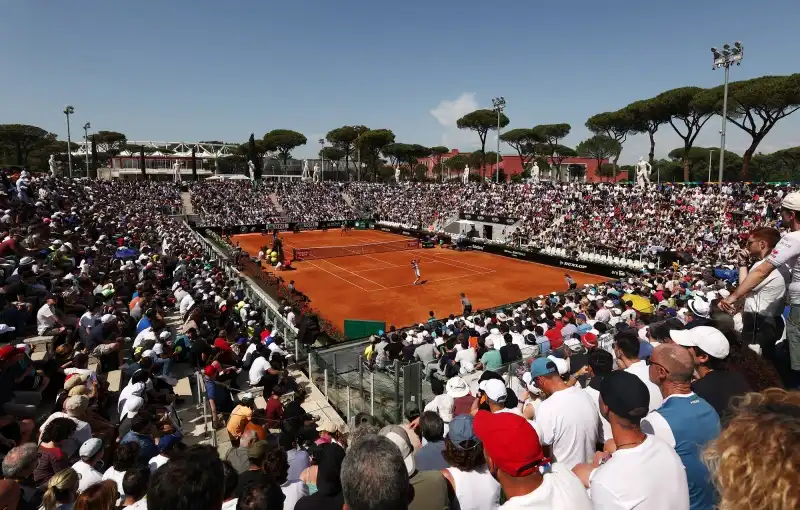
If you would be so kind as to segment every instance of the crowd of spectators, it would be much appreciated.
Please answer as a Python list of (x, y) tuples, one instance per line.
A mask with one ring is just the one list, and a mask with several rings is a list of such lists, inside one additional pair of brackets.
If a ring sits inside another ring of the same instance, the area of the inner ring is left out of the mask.
[[(193, 187), (193, 201), (205, 224), (229, 225), (267, 222), (281, 216), (288, 221), (344, 220), (364, 216), (409, 228), (440, 231), (459, 213), (499, 216), (520, 220), (514, 228), (508, 228), (507, 243), (537, 249), (563, 249), (567, 253), (592, 252), (636, 260), (654, 257), (658, 252), (670, 250), (704, 264), (729, 264), (734, 262), (747, 233), (754, 228), (776, 224), (778, 204), (787, 191), (786, 187), (761, 184), (736, 183), (717, 186), (652, 185), (644, 189), (628, 184), (590, 183), (586, 184), (540, 181), (526, 184), (455, 184), (405, 183), (398, 185), (363, 183), (306, 183), (296, 182), (262, 183), (255, 188), (246, 183), (206, 183)], [(271, 205), (270, 195), (276, 196), (284, 212), (279, 215)]]
[(221, 226), (244, 225), (251, 225), (280, 220), (282, 216), (271, 199), (272, 188), (268, 183), (254, 184), (247, 180), (235, 180), (207, 181), (193, 184), (191, 188), (191, 200), (194, 213), (200, 216), (200, 224), (205, 225)]
[[(739, 289), (709, 272), (680, 267), (538, 297), (506, 309), (473, 312), (468, 296), (461, 295), (465, 313), (439, 320), (434, 315), (410, 330), (391, 330), (372, 339), (364, 353), (368, 370), (385, 371), (394, 362), (422, 362), (435, 397), (421, 408), (409, 403), (403, 425), (384, 425), (375, 417), (360, 413), (346, 431), (305, 412), (306, 391), (290, 375), (291, 351), (232, 272), (207, 256), (197, 234), (168, 215), (181, 207), (178, 189), (172, 184), (35, 178), (24, 172), (15, 183), (6, 174), (0, 178), (2, 219), (0, 310), (0, 508), (80, 510), (145, 509), (309, 509), (394, 510), (589, 508), (707, 509), (783, 509), (800, 507), (800, 457), (793, 446), (800, 438), (800, 401), (794, 357), (793, 323), (782, 318), (789, 270), (766, 273), (757, 285), (746, 284), (767, 264), (776, 267), (795, 262), (778, 230), (760, 227), (778, 213), (772, 209), (784, 191), (730, 187), (719, 191), (655, 190), (653, 198), (686, 223), (684, 206), (710, 223), (720, 213), (719, 232), (701, 230), (701, 254), (726, 247), (713, 235), (747, 235), (746, 249), (729, 253), (741, 265)], [(187, 434), (179, 415), (178, 378), (189, 373), (200, 373), (213, 427), (229, 437), (231, 448), (224, 455)], [(411, 185), (386, 192), (390, 203), (423, 207), (427, 188), (442, 201), (453, 200), (446, 187)], [(458, 197), (457, 207), (478, 205), (504, 215), (503, 194), (519, 192), (492, 187), (470, 188), (475, 193), (499, 193), (500, 201)], [(320, 194), (342, 189), (328, 184), (308, 186), (299, 202), (310, 206)], [(779, 213), (793, 231), (800, 229), (800, 199)], [(383, 205), (381, 188), (357, 184), (344, 190), (353, 197), (367, 193)], [(210, 215), (215, 197), (204, 184), (197, 195)], [(380, 205), (388, 221), (422, 221)], [(577, 214), (586, 189), (573, 191), (569, 210)], [(531, 207), (528, 199), (508, 200), (509, 212)], [(591, 188), (611, 200), (626, 188)], [(251, 182), (234, 185), (241, 194), (252, 192)], [(343, 206), (335, 199), (326, 202), (332, 211)], [(551, 197), (562, 190), (542, 184)]]

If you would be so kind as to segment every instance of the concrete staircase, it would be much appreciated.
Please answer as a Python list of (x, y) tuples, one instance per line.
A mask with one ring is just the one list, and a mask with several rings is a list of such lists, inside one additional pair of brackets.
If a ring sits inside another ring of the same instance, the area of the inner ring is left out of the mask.
[(181, 198), (183, 209), (183, 215), (190, 215), (194, 214), (193, 207), (191, 199), (191, 195), (190, 192), (181, 192)]
[(269, 197), (272, 202), (275, 209), (278, 213), (282, 216), (284, 212), (276, 194), (274, 193), (270, 193)]

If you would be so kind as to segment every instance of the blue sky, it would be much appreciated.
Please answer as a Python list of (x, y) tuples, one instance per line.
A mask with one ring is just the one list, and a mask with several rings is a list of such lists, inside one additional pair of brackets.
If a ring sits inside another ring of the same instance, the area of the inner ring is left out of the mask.
[[(799, 71), (800, 11), (796, 0), (607, 1), (463, 0), (296, 0), (279, 2), (268, 0), (139, 0), (132, 2), (100, 0), (2, 0), (0, 7), (0, 123), (33, 123), (66, 138), (63, 105), (75, 105), (74, 127), (90, 121), (94, 129), (119, 130), (135, 140), (192, 141), (214, 139), (237, 142), (279, 127), (302, 131), (312, 143), (294, 153), (301, 157), (317, 153), (317, 140), (330, 129), (350, 123), (394, 130), (399, 141), (472, 150), (478, 137), (454, 128), (456, 118), (477, 107), (490, 107), (492, 97), (505, 96), (512, 128), (568, 121), (574, 128), (566, 143), (573, 145), (587, 137), (586, 118), (682, 85), (715, 86), (723, 81), (722, 71), (712, 71), (710, 47), (740, 39), (746, 45), (743, 66), (731, 69), (732, 80)], [(760, 145), (762, 153), (800, 144), (799, 112), (780, 123)], [(635, 136), (625, 144), (621, 162), (630, 162), (647, 153), (648, 141)], [(680, 139), (666, 127), (656, 135), (658, 157), (680, 145)], [(701, 133), (696, 145), (719, 145), (719, 119), (712, 119)], [(729, 128), (728, 149), (742, 152), (750, 138), (733, 125)]]

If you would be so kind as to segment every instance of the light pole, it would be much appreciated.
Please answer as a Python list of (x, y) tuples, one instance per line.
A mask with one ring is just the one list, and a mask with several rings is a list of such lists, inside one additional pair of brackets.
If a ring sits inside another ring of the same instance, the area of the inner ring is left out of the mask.
[(712, 156), (714, 151), (712, 148), (709, 152), (709, 156), (708, 173), (708, 182), (711, 182), (711, 172)]
[(711, 48), (714, 59), (712, 69), (716, 69), (721, 67), (725, 67), (724, 80), (724, 90), (722, 120), (719, 168), (719, 181), (721, 186), (723, 179), (724, 158), (726, 137), (727, 111), (729, 69), (732, 64), (740, 65), (743, 55), (743, 46), (740, 41), (736, 41), (732, 49), (728, 43), (724, 45), (721, 53), (714, 47)]
[(85, 147), (84, 145), (85, 151), (86, 173), (86, 177), (89, 178), (89, 151), (88, 134), (88, 130), (91, 126), (89, 122), (86, 122), (83, 127), (85, 134)]
[(501, 114), (506, 104), (505, 98), (501, 96), (501, 97), (492, 99), (493, 106), (497, 114), (497, 139), (496, 172), (496, 182), (500, 183), (500, 169), (499, 165), (500, 161), (500, 140), (501, 118)]
[(70, 105), (67, 105), (63, 112), (66, 116), (68, 135), (68, 156), (69, 176), (71, 179), (72, 175), (71, 150), (71, 144), (70, 121), (69, 119), (71, 114), (74, 114), (74, 107)]
[(321, 158), (322, 174), (321, 180), (324, 181), (324, 170), (325, 172), (324, 165), (324, 146), (325, 140), (326, 139), (322, 138), (318, 140), (321, 146), (320, 155)]

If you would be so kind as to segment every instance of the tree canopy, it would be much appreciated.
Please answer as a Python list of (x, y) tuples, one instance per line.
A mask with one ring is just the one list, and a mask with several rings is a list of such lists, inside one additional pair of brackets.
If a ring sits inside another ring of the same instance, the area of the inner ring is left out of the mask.
[(22, 166), (27, 166), (28, 162), (28, 157), (31, 152), (44, 148), (56, 140), (56, 136), (37, 126), (20, 124), (5, 124), (0, 126), (0, 152), (4, 154), (14, 154), (16, 164)]
[(521, 164), (523, 168), (535, 157), (537, 150), (545, 140), (532, 128), (519, 128), (512, 129), (501, 134), (500, 140), (512, 147), (516, 151), (520, 158)]
[(648, 161), (653, 164), (655, 157), (655, 134), (662, 125), (670, 121), (670, 116), (669, 111), (664, 102), (652, 98), (634, 102), (625, 107), (632, 119), (631, 133), (640, 134), (648, 134), (650, 145), (650, 150), (648, 156)]
[(127, 138), (125, 134), (118, 132), (100, 130), (93, 134), (95, 142), (98, 144), (105, 144), (107, 147), (106, 153), (110, 156), (115, 156), (125, 149), (127, 142)]
[[(758, 146), (779, 120), (784, 118), (800, 109), (800, 73), (788, 76), (767, 76), (729, 83), (727, 120), (747, 133), (751, 138), (751, 144), (745, 151), (742, 161), (741, 175), (742, 179), (747, 179), (749, 164)], [(697, 98), (705, 104), (711, 104), (714, 112), (722, 114), (724, 85), (703, 91)]]
[(275, 129), (265, 134), (263, 138), (264, 142), (267, 146), (274, 146), (279, 154), (285, 167), (288, 160), (291, 156), (291, 151), (298, 147), (307, 144), (307, 138), (301, 133), (292, 130), (282, 129)]
[[(576, 152), (583, 157), (588, 157), (596, 160), (598, 170), (602, 167), (604, 161), (619, 154), (621, 150), (621, 143), (615, 139), (604, 135), (595, 135), (590, 138), (580, 143), (576, 148)], [(612, 168), (617, 168), (613, 164)], [(612, 174), (616, 174), (615, 170)]]
[(345, 168), (348, 169), (350, 160), (353, 159), (358, 146), (357, 142), (359, 135), (367, 131), (367, 127), (359, 125), (355, 126), (347, 126), (347, 125), (332, 130), (327, 133), (326, 138), (333, 146), (344, 152)]
[(588, 129), (596, 135), (602, 135), (617, 142), (617, 151), (607, 156), (608, 160), (613, 157), (613, 164), (616, 166), (622, 150), (622, 145), (626, 140), (629, 133), (634, 130), (635, 121), (630, 111), (626, 109), (622, 109), (617, 111), (600, 113), (589, 118), (585, 124)]
[(388, 129), (368, 129), (360, 134), (358, 138), (362, 161), (366, 164), (369, 171), (373, 176), (377, 177), (381, 162), (380, 155), (385, 147), (390, 144), (394, 143), (395, 137), (394, 133)]
[[(668, 122), (678, 136), (684, 140), (684, 148), (689, 151), (701, 129), (714, 113), (714, 102), (701, 94), (705, 90), (698, 87), (682, 87), (661, 93), (652, 100), (658, 102), (658, 107), (664, 109), (664, 115), (669, 117)], [(689, 181), (689, 159), (683, 159), (684, 180)]]
[(571, 132), (571, 125), (564, 123), (561, 124), (544, 124), (535, 126), (533, 130), (537, 137), (543, 140), (542, 147), (546, 156), (552, 160), (558, 180), (561, 180), (561, 165), (564, 159), (577, 155), (574, 150), (559, 143)]
[[(474, 131), (478, 134), (481, 145), (481, 153), (485, 152), (486, 140), (488, 131), (498, 129), (498, 115), (497, 111), (489, 109), (479, 109), (465, 115), (457, 120), (456, 124), (459, 129), (464, 129)], [(504, 113), (499, 113), (499, 127), (502, 128), (508, 125), (510, 121)], [(483, 176), (485, 177), (486, 160), (484, 159), (480, 165)]]

